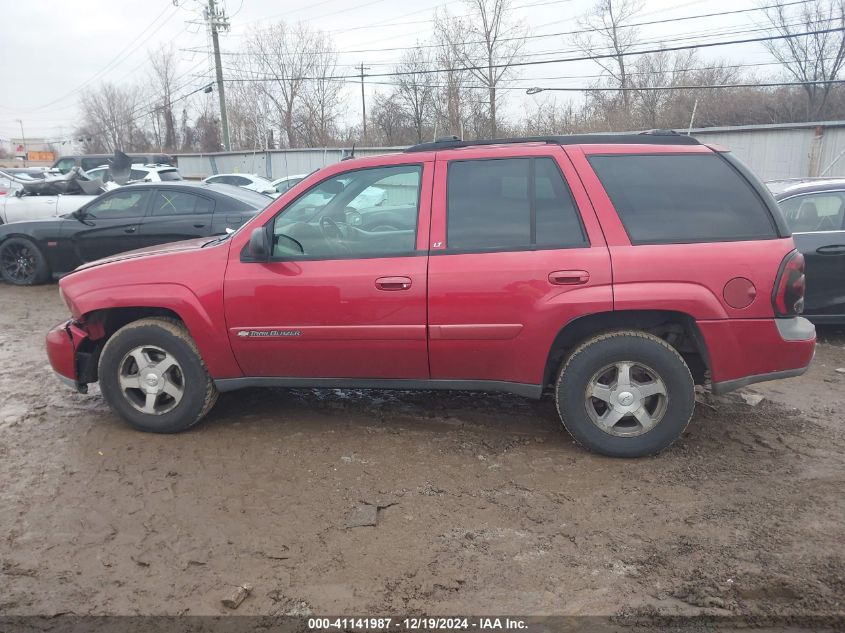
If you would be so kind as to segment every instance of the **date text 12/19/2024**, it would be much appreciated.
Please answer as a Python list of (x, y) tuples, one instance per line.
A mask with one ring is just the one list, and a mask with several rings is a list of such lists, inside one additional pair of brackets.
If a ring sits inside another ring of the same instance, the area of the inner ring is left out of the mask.
[(416, 617), (404, 618), (382, 617), (332, 617), (320, 618), (308, 618), (307, 626), (311, 630), (317, 631), (326, 630), (342, 630), (354, 629), (374, 631), (433, 630), (524, 630), (528, 628), (525, 620), (517, 618), (501, 617), (481, 617), (477, 618), (457, 617)]

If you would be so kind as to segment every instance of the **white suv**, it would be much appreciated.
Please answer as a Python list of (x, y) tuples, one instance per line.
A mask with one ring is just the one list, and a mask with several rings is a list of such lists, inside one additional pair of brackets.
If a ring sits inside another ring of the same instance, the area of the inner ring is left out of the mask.
[[(170, 165), (156, 164), (132, 164), (130, 171), (130, 181), (156, 182), (171, 181), (178, 181), (183, 180), (177, 168)], [(91, 179), (101, 178), (105, 184), (113, 181), (109, 165), (103, 165), (85, 172)]]

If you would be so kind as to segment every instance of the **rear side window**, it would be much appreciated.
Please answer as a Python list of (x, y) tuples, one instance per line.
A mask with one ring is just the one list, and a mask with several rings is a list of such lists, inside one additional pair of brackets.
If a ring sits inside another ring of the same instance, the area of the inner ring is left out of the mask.
[(633, 244), (685, 243), (777, 238), (775, 226), (767, 207), (745, 179), (728, 163), (716, 154), (669, 155), (593, 155), (589, 160), (611, 200)]
[(154, 216), (178, 215), (191, 214), (205, 214), (213, 212), (214, 202), (206, 198), (189, 193), (166, 190), (156, 192), (152, 212)]
[(159, 170), (158, 174), (161, 181), (179, 181), (183, 180), (180, 174), (175, 168), (171, 170)]
[(447, 192), (447, 245), (450, 250), (522, 250), (540, 248), (563, 248), (585, 246), (587, 242), (572, 195), (553, 158), (529, 158), (454, 161), (449, 164)]
[(86, 171), (97, 167), (103, 165), (108, 162), (108, 159), (101, 156), (100, 157), (88, 158), (82, 158), (80, 161), (81, 170)]

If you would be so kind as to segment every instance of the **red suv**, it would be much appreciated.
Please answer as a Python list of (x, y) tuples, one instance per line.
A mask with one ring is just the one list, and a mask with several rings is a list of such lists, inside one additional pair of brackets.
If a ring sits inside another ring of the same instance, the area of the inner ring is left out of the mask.
[(61, 292), (73, 318), (47, 334), (48, 355), (57, 374), (82, 392), (95, 380), (112, 409), (136, 429), (172, 433), (190, 428), (209, 411), (220, 391), (257, 386), (503, 391), (533, 398), (552, 393), (566, 429), (584, 446), (610, 456), (642, 456), (660, 451), (682, 434), (694, 409), (694, 385), (709, 383), (718, 394), (755, 382), (802, 374), (814, 356), (815, 332), (811, 323), (800, 316), (804, 290), (803, 263), (773, 197), (733, 155), (685, 136), (665, 134), (551, 137), (472, 142), (445, 140), (413, 147), (403, 153), (350, 160), (317, 171), (289, 190), (234, 234), (128, 253), (86, 265), (60, 280)]

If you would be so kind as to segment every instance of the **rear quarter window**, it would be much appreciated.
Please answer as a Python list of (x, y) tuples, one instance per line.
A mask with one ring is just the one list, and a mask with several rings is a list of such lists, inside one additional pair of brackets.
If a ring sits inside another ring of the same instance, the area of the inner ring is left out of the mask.
[(772, 239), (778, 236), (772, 216), (764, 202), (744, 177), (725, 160), (715, 154), (662, 155), (593, 155), (589, 160), (612, 202), (633, 244), (685, 243)]
[(172, 169), (174, 170), (159, 170), (158, 174), (161, 181), (179, 181), (183, 180), (178, 170)]

